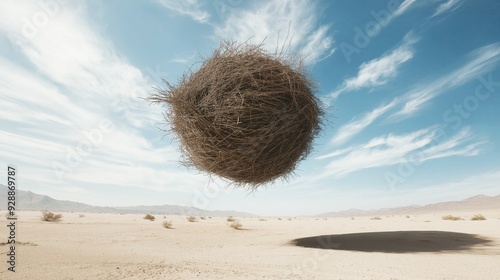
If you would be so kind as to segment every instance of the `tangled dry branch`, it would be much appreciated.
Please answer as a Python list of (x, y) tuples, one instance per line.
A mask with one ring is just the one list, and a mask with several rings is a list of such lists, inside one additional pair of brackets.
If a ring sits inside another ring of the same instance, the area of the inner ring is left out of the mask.
[(167, 89), (158, 88), (156, 94), (149, 97), (150, 101), (167, 105), (166, 119), (179, 140), (184, 157), (184, 164), (229, 179), (238, 185), (249, 186), (253, 188), (281, 177), (285, 178), (292, 173), (298, 162), (306, 157), (311, 150), (312, 142), (321, 129), (322, 110), (315, 95), (316, 87), (302, 67), (294, 67), (282, 57), (265, 53), (259, 45), (246, 44), (242, 45), (225, 42), (214, 52), (212, 56), (204, 61), (198, 71), (184, 74), (176, 87), (166, 82)]

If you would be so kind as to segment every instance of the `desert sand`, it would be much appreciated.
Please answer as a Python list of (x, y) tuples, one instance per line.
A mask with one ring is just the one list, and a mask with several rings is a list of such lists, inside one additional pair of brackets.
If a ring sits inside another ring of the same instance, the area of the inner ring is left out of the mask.
[[(18, 211), (17, 240), (17, 261), (15, 274), (7, 270), (7, 245), (1, 244), (0, 279), (281, 279), (500, 279), (500, 209), (480, 212), (488, 219), (483, 221), (470, 221), (471, 217), (477, 212), (382, 216), (377, 221), (368, 217), (317, 218), (313, 217), (283, 218), (270, 217), (238, 218), (244, 229), (236, 230), (228, 226), (227, 217), (197, 217), (197, 222), (188, 222), (185, 216), (166, 216), (166, 220), (173, 220), (173, 229), (162, 228), (163, 215), (155, 215), (156, 221), (143, 220), (144, 215), (64, 212), (61, 222), (41, 222), (40, 211)], [(441, 220), (442, 216), (448, 214), (460, 216), (465, 220), (453, 221)], [(2, 226), (0, 232), (0, 243), (7, 239), (6, 226)], [(4, 225), (8, 223), (2, 213), (0, 222)]]

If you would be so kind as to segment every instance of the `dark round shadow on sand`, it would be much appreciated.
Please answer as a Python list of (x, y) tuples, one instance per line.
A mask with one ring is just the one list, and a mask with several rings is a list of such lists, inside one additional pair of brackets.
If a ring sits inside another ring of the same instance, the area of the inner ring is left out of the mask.
[(486, 246), (493, 241), (477, 235), (454, 232), (438, 231), (395, 231), (391, 232), (373, 232), (327, 235), (315, 236), (296, 239), (292, 240), (290, 244), (302, 247), (311, 248), (354, 251), (371, 252), (398, 253), (435, 252), (458, 251), (465, 251), (473, 249), (480, 245)]

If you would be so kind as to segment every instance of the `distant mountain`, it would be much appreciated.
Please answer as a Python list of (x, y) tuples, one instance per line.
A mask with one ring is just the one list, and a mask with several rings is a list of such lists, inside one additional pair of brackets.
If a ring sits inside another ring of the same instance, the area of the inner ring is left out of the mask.
[[(219, 210), (205, 210), (193, 207), (170, 205), (142, 206), (116, 207), (105, 207), (93, 206), (82, 203), (63, 200), (57, 200), (45, 195), (36, 194), (30, 191), (17, 190), (17, 210), (39, 210), (62, 211), (92, 212), (113, 213), (146, 213), (172, 215), (176, 214), (181, 215), (233, 216), (242, 217), (257, 216), (250, 213), (240, 212), (229, 210), (225, 211)], [(0, 210), (3, 210), (7, 208), (7, 187), (3, 185), (0, 185)]]
[(442, 212), (465, 211), (495, 209), (500, 209), (500, 195), (495, 196), (477, 195), (460, 201), (439, 202), (441, 203), (430, 204), (423, 206), (410, 206), (394, 208), (390, 208), (367, 210), (353, 209), (335, 212), (328, 212), (316, 216), (325, 217), (343, 217), (358, 216), (381, 215), (415, 214), (419, 214), (435, 212)]

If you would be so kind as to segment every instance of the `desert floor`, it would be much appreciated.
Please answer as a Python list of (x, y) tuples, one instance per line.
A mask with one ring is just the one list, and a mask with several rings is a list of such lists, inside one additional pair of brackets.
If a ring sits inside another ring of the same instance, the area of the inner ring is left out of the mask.
[[(188, 222), (184, 216), (166, 216), (167, 220), (173, 220), (173, 230), (162, 227), (163, 215), (156, 215), (156, 221), (145, 220), (142, 215), (129, 214), (63, 213), (62, 221), (55, 223), (40, 221), (40, 211), (24, 211), (18, 213), (16, 258), (16, 273), (7, 271), (7, 222), (3, 212), (0, 219), (0, 254), (0, 279), (225, 279), (489, 279), (500, 279), (500, 209), (496, 211), (481, 211), (487, 221), (469, 221), (473, 213), (442, 213), (415, 215), (380, 216), (381, 220), (373, 220), (369, 217), (337, 218), (238, 218), (244, 227), (241, 231), (228, 227), (227, 217), (197, 217), (197, 222)], [(440, 219), (445, 214), (459, 215), (465, 220), (449, 221)]]

